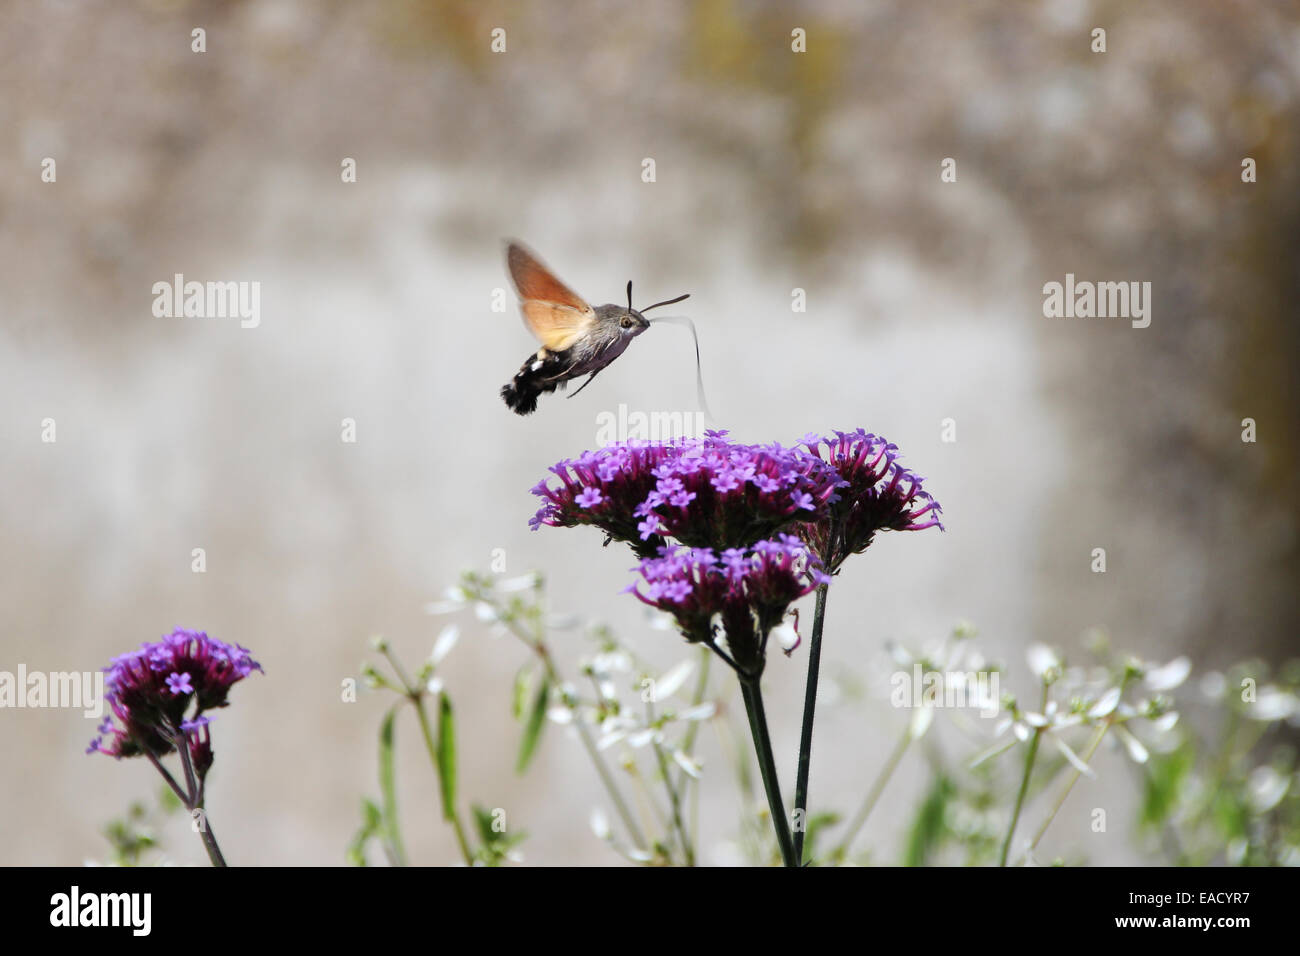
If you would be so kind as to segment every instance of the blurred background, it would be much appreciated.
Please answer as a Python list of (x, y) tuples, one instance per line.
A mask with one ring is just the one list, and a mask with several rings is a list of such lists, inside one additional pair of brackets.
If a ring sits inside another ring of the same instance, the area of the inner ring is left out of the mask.
[[(808, 432), (861, 426), (892, 439), (944, 505), (947, 534), (885, 535), (831, 589), (813, 798), (849, 810), (883, 761), (907, 715), (839, 691), (893, 640), (922, 645), (971, 620), (986, 653), (1009, 662), (1008, 690), (1032, 691), (1022, 649), (1035, 640), (1074, 650), (1091, 627), (1148, 661), (1190, 654), (1199, 673), (1251, 654), (1275, 661), (1296, 650), (1300, 423), (1295, 365), (1300, 294), (1300, 25), (1295, 4), (1197, 0), (1000, 2), (566, 2), (50, 2), (0, 7), (0, 287), (0, 670), (88, 670), (179, 625), (250, 647), (267, 671), (239, 686), (216, 722), (208, 806), (228, 860), (245, 864), (337, 865), (375, 783), (376, 728), (388, 698), (339, 699), (380, 633), (410, 662), (426, 656), (443, 622), (424, 613), (466, 567), (486, 570), (500, 548), (509, 574), (544, 571), (553, 608), (603, 621), (664, 670), (688, 651), (622, 594), (631, 560), (588, 529), (528, 531), (533, 486), (552, 462), (594, 446), (601, 412), (695, 410), (694, 366), (686, 330), (654, 328), (573, 402), (553, 395), (527, 420), (508, 413), (496, 394), (535, 346), (514, 309), (492, 311), (494, 289), (509, 289), (501, 240), (521, 237), (591, 303), (618, 302), (630, 277), (639, 304), (691, 292), (680, 311), (696, 320), (713, 421), (743, 440), (792, 442)], [(508, 809), (530, 865), (617, 863), (587, 825), (604, 796), (580, 748), (553, 727), (529, 776), (515, 777), (510, 681), (528, 653), (471, 616), (442, 673), (458, 704), (465, 798)], [(157, 786), (148, 765), (83, 755), (94, 722), (60, 709), (0, 712), (0, 862), (69, 864), (107, 857), (102, 826)], [(261, 323), (154, 317), (152, 285), (173, 277), (261, 283)], [(1044, 318), (1042, 286), (1065, 277), (1152, 283), (1152, 321)], [(414, 722), (399, 725), (401, 799), (413, 861), (454, 862)], [(735, 789), (712, 734), (701, 735), (703, 863), (734, 862)], [(788, 795), (792, 785), (805, 656), (770, 661), (768, 704)], [(1048, 848), (1105, 863), (1143, 863), (1123, 826), (1092, 835), (1084, 811), (1062, 817)], [(919, 797), (920, 776), (900, 773), (862, 841), (888, 863)], [(203, 850), (180, 820), (167, 841), (170, 859), (199, 864)], [(553, 648), (572, 673), (591, 646), (576, 637)], [(1127, 800), (1101, 776), (1079, 805)], [(1093, 548), (1106, 548), (1107, 573), (1091, 572)], [(340, 441), (341, 419), (356, 420), (357, 442)], [(1107, 52), (1091, 53), (1093, 28), (1106, 29)], [(57, 160), (57, 182), (41, 182), (43, 158)], [(791, 52), (792, 29), (806, 30), (807, 53)], [(206, 549), (206, 573), (191, 571), (192, 548)], [(1242, 183), (1243, 158), (1256, 160), (1258, 182)], [(940, 181), (943, 159), (956, 159), (956, 182)], [(1257, 421), (1258, 442), (1240, 440), (1246, 417)], [(492, 29), (505, 29), (506, 52), (491, 52)]]

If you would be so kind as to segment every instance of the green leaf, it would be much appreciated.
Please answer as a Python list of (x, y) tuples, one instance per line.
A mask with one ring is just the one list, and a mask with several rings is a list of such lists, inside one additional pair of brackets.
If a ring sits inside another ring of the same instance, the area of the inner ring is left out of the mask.
[(532, 684), (533, 675), (530, 667), (524, 666), (517, 673), (514, 682), (512, 696), (512, 714), (515, 720), (523, 720), (529, 690)]
[(368, 865), (365, 854), (366, 846), (370, 840), (380, 834), (383, 824), (383, 815), (379, 807), (371, 800), (363, 798), (362, 803), (362, 823), (349, 845), (345, 856), (350, 866), (364, 867)]
[(440, 696), (440, 708), (438, 724), (438, 768), (444, 820), (454, 820), (454, 810), (456, 799), (457, 777), (457, 760), (453, 708), (448, 694), (444, 691)]
[(481, 841), (486, 846), (490, 846), (499, 840), (504, 834), (493, 830), (493, 816), (490, 810), (474, 803), (472, 810)]
[(818, 837), (824, 829), (831, 827), (840, 822), (841, 815), (832, 811), (813, 814), (808, 817), (805, 824), (804, 855), (804, 860), (811, 860), (816, 858), (816, 847)]
[(546, 711), (549, 701), (551, 684), (544, 676), (532, 706), (520, 745), (516, 767), (516, 772), (522, 774), (527, 768), (534, 754), (545, 724)]
[(918, 810), (909, 834), (903, 865), (908, 866), (926, 866), (948, 836), (946, 822), (946, 809), (956, 792), (954, 784), (946, 775), (940, 774), (935, 780), (926, 798)]
[(1158, 828), (1170, 819), (1176, 809), (1195, 762), (1195, 752), (1192, 744), (1186, 741), (1171, 753), (1153, 755), (1144, 778), (1144, 790), (1139, 820), (1144, 828)]
[(394, 722), (399, 705), (395, 705), (387, 713), (381, 725), (379, 747), (379, 779), (385, 840), (394, 864), (401, 866), (406, 865), (406, 857), (401, 837), (400, 826), (397, 816), (394, 749)]

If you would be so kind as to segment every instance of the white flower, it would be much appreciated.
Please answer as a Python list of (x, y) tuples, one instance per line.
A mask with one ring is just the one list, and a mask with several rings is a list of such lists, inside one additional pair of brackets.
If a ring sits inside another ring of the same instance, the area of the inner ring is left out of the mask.
[(1263, 814), (1273, 809), (1287, 793), (1291, 782), (1289, 777), (1281, 774), (1269, 765), (1261, 765), (1252, 771), (1247, 781), (1248, 794), (1251, 805), (1257, 813)]
[(1253, 703), (1248, 703), (1245, 711), (1246, 715), (1256, 720), (1268, 722), (1287, 719), (1300, 711), (1300, 702), (1294, 694), (1272, 685), (1266, 685), (1260, 689), (1257, 700)]
[(1032, 673), (1041, 680), (1051, 671), (1059, 671), (1063, 669), (1063, 662), (1058, 654), (1050, 648), (1040, 643), (1033, 643), (1026, 650), (1026, 659)]

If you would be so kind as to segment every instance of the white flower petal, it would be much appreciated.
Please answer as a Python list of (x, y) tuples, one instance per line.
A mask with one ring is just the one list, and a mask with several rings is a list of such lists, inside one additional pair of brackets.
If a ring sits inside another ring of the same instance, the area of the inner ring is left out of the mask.
[(1175, 711), (1170, 711), (1157, 718), (1152, 721), (1152, 726), (1155, 731), (1160, 734), (1164, 734), (1171, 730), (1177, 723), (1179, 719), (1179, 712)]
[(531, 589), (537, 585), (539, 577), (536, 571), (512, 578), (504, 579), (497, 583), (496, 588), (503, 592), (513, 592)]
[(679, 690), (693, 671), (695, 666), (694, 660), (686, 659), (669, 670), (654, 682), (654, 692), (656, 702), (666, 700)]
[(1136, 763), (1143, 764), (1149, 760), (1149, 753), (1146, 748), (1134, 735), (1121, 725), (1115, 725), (1114, 731), (1127, 751), (1130, 758)]
[(1033, 643), (1026, 650), (1026, 659), (1032, 673), (1041, 679), (1048, 670), (1062, 667), (1062, 662), (1058, 654), (1052, 649), (1041, 643)]
[(913, 740), (920, 739), (928, 730), (932, 723), (934, 715), (934, 708), (929, 706), (920, 706), (915, 709), (909, 726), (908, 735)]
[(680, 750), (675, 749), (672, 754), (674, 761), (692, 778), (699, 779), (701, 768), (699, 764), (691, 756)]
[(1282, 800), (1290, 786), (1290, 778), (1280, 773), (1270, 766), (1262, 765), (1252, 771), (1247, 781), (1250, 803), (1257, 813), (1263, 814), (1271, 810)]
[(1116, 686), (1107, 690), (1089, 710), (1087, 715), (1093, 719), (1099, 719), (1110, 716), (1119, 705), (1122, 694), (1121, 689)]
[(1096, 775), (1094, 771), (1079, 757), (1078, 757), (1068, 745), (1056, 735), (1052, 735), (1052, 739), (1058, 748), (1075, 769), (1087, 776), (1095, 779)]
[(689, 708), (681, 712), (677, 715), (678, 719), (689, 721), (707, 720), (713, 717), (717, 710), (716, 702), (708, 701)]
[(429, 659), (435, 667), (445, 658), (458, 641), (460, 634), (460, 629), (452, 623), (443, 629), (436, 640)]
[(1173, 689), (1181, 685), (1191, 673), (1192, 663), (1188, 656), (1179, 656), (1167, 664), (1147, 670), (1144, 680), (1147, 687), (1155, 691), (1165, 691)]
[(634, 748), (638, 748), (646, 745), (656, 738), (657, 732), (654, 728), (646, 728), (627, 735), (627, 741), (629, 745)]
[(603, 841), (608, 841), (612, 835), (610, 826), (607, 818), (604, 812), (599, 807), (592, 810), (589, 820), (590, 827), (597, 838)]
[(1286, 719), (1300, 710), (1300, 701), (1291, 693), (1271, 685), (1260, 688), (1256, 702), (1247, 704), (1245, 712), (1252, 719), (1268, 722)]

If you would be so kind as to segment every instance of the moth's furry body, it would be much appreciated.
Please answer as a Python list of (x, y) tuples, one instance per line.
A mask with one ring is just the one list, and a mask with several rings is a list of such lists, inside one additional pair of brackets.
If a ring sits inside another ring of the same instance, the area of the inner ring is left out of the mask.
[(501, 389), (501, 396), (510, 409), (521, 415), (533, 413), (541, 395), (564, 387), (569, 380), (588, 374), (592, 377), (625, 351), (632, 339), (649, 327), (649, 322), (637, 311), (614, 305), (603, 305), (595, 309), (596, 316), (592, 330), (569, 347), (559, 351), (552, 351), (544, 346), (526, 360), (511, 382)]
[(628, 306), (608, 304), (593, 308), (548, 270), (533, 253), (517, 241), (507, 243), (507, 266), (517, 291), (524, 321), (543, 346), (525, 362), (511, 382), (499, 392), (509, 408), (522, 416), (535, 411), (540, 395), (555, 390), (574, 378), (588, 374), (588, 380), (572, 394), (577, 395), (596, 374), (622, 354), (633, 339), (651, 325), (641, 312), (685, 300), (685, 295), (636, 310), (631, 307), (632, 282), (627, 284)]

